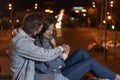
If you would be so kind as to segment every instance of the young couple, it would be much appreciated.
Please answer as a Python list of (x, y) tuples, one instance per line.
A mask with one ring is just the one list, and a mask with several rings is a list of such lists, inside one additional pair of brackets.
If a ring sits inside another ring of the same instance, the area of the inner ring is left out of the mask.
[[(10, 56), (11, 60), (11, 70), (13, 78), (13, 80), (78, 80), (86, 73), (90, 71), (91, 71), (97, 76), (102, 78), (106, 78), (110, 80), (120, 80), (120, 76), (114, 72), (102, 65), (98, 62), (89, 56), (87, 52), (81, 48), (76, 50), (68, 59), (67, 57), (69, 53), (70, 49), (69, 45), (65, 44), (59, 45), (61, 46), (56, 46), (56, 44), (55, 40), (53, 36), (54, 30), (54, 22), (52, 18), (48, 17), (42, 18), (40, 15), (33, 13), (26, 15), (23, 20), (23, 25), (19, 28), (14, 30), (14, 36), (11, 42), (11, 52)], [(35, 35), (35, 39), (31, 36)]]

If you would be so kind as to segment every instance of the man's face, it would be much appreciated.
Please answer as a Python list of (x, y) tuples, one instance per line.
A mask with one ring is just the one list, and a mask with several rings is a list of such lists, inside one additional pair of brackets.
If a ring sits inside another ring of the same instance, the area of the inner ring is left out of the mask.
[(34, 35), (36, 35), (42, 30), (43, 26), (44, 25), (40, 25), (37, 31), (34, 32)]

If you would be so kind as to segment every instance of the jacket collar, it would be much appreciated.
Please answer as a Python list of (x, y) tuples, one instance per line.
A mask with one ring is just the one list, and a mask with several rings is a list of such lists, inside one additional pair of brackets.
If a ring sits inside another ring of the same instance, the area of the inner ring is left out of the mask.
[(35, 41), (35, 39), (31, 37), (27, 34), (26, 34), (22, 28), (20, 28), (19, 27), (18, 32), (24, 36), (28, 37), (29, 38), (33, 41)]

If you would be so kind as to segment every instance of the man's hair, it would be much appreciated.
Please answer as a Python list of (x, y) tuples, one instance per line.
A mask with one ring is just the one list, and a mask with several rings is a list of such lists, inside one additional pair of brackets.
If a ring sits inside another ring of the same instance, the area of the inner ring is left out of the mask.
[(24, 31), (28, 34), (31, 34), (38, 30), (41, 25), (43, 25), (43, 19), (39, 14), (35, 13), (28, 13), (28, 15), (27, 13), (23, 19), (23, 26), (22, 27)]

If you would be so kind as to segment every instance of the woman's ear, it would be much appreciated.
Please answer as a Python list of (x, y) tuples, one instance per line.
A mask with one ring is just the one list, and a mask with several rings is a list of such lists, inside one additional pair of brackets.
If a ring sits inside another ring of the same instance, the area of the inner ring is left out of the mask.
[(36, 30), (33, 34), (33, 35), (37, 35), (37, 34)]

